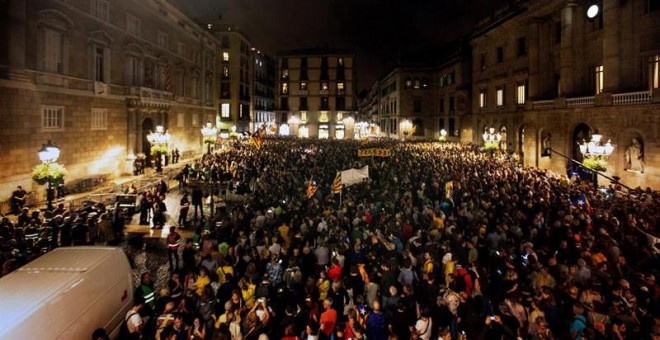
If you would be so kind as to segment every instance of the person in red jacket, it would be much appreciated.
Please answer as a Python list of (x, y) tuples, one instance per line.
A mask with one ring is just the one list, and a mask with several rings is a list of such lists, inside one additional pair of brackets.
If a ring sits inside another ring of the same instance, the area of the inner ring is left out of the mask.
[(333, 258), (332, 261), (333, 266), (328, 270), (328, 277), (332, 282), (336, 282), (341, 280), (342, 272), (343, 269), (339, 262), (336, 258)]
[(320, 320), (320, 325), (321, 331), (329, 338), (333, 332), (337, 322), (337, 311), (332, 308), (332, 302), (329, 298), (323, 301), (324, 311), (321, 315)]

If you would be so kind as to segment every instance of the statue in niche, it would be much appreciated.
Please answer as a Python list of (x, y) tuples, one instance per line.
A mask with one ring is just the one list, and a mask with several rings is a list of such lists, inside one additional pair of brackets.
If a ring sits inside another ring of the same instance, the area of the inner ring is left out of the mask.
[(630, 146), (625, 150), (626, 170), (628, 171), (632, 171), (644, 173), (643, 152), (643, 148), (640, 142), (637, 138), (633, 138)]
[(551, 157), (551, 135), (550, 133), (546, 133), (543, 138), (542, 141), (542, 157)]

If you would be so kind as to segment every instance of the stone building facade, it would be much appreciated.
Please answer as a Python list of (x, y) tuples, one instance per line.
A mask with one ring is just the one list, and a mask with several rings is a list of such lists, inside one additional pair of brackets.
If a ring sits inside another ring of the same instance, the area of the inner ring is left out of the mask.
[[(569, 158), (581, 161), (583, 157), (577, 144), (597, 133), (616, 146), (609, 160), (606, 175), (619, 177), (624, 185), (660, 188), (660, 93), (658, 87), (660, 61), (660, 8), (655, 1), (641, 0), (622, 1), (603, 0), (601, 10), (596, 18), (588, 18), (586, 12), (588, 1), (550, 1), (518, 1), (483, 21), (472, 34), (472, 119), (469, 128), (474, 131), (469, 141), (481, 143), (480, 134), (492, 127), (503, 136), (501, 146), (509, 152), (517, 154), (525, 166), (533, 166), (564, 174), (573, 163)], [(638, 144), (637, 161), (629, 157), (632, 144)]]
[(352, 115), (356, 102), (356, 91), (354, 57), (351, 52), (325, 49), (305, 49), (293, 51), (283, 52), (278, 55), (279, 72), (276, 104), (277, 108), (276, 124), (280, 134), (285, 135), (292, 135), (304, 138), (337, 139), (352, 138), (355, 119)]
[(46, 140), (53, 140), (61, 149), (60, 163), (69, 170), (68, 180), (98, 174), (117, 174), (130, 172), (133, 158), (140, 153), (149, 154), (150, 146), (145, 136), (159, 124), (168, 129), (172, 137), (171, 147), (177, 147), (182, 153), (202, 151), (200, 129), (205, 121), (214, 121), (218, 101), (215, 62), (217, 43), (213, 36), (166, 1), (152, 0), (65, 0), (9, 0), (1, 2), (0, 35), (0, 150), (4, 150), (0, 162), (0, 197), (7, 196), (18, 184), (30, 188), (30, 172), (39, 162), (37, 152)]

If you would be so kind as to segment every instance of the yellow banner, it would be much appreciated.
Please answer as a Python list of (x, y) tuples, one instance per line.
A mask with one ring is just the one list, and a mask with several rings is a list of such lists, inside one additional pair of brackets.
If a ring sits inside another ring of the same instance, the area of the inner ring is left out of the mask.
[(369, 149), (358, 149), (358, 157), (368, 157), (372, 156), (379, 157), (390, 157), (391, 155), (391, 149), (371, 148)]

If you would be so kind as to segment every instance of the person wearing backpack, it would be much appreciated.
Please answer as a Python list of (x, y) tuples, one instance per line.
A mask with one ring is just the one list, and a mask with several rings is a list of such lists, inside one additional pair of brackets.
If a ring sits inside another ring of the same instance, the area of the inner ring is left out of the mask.
[(140, 311), (143, 307), (145, 302), (143, 297), (138, 295), (135, 299), (133, 306), (127, 313), (122, 324), (120, 331), (120, 339), (140, 339), (142, 335), (142, 331), (144, 328), (145, 323), (140, 315)]

